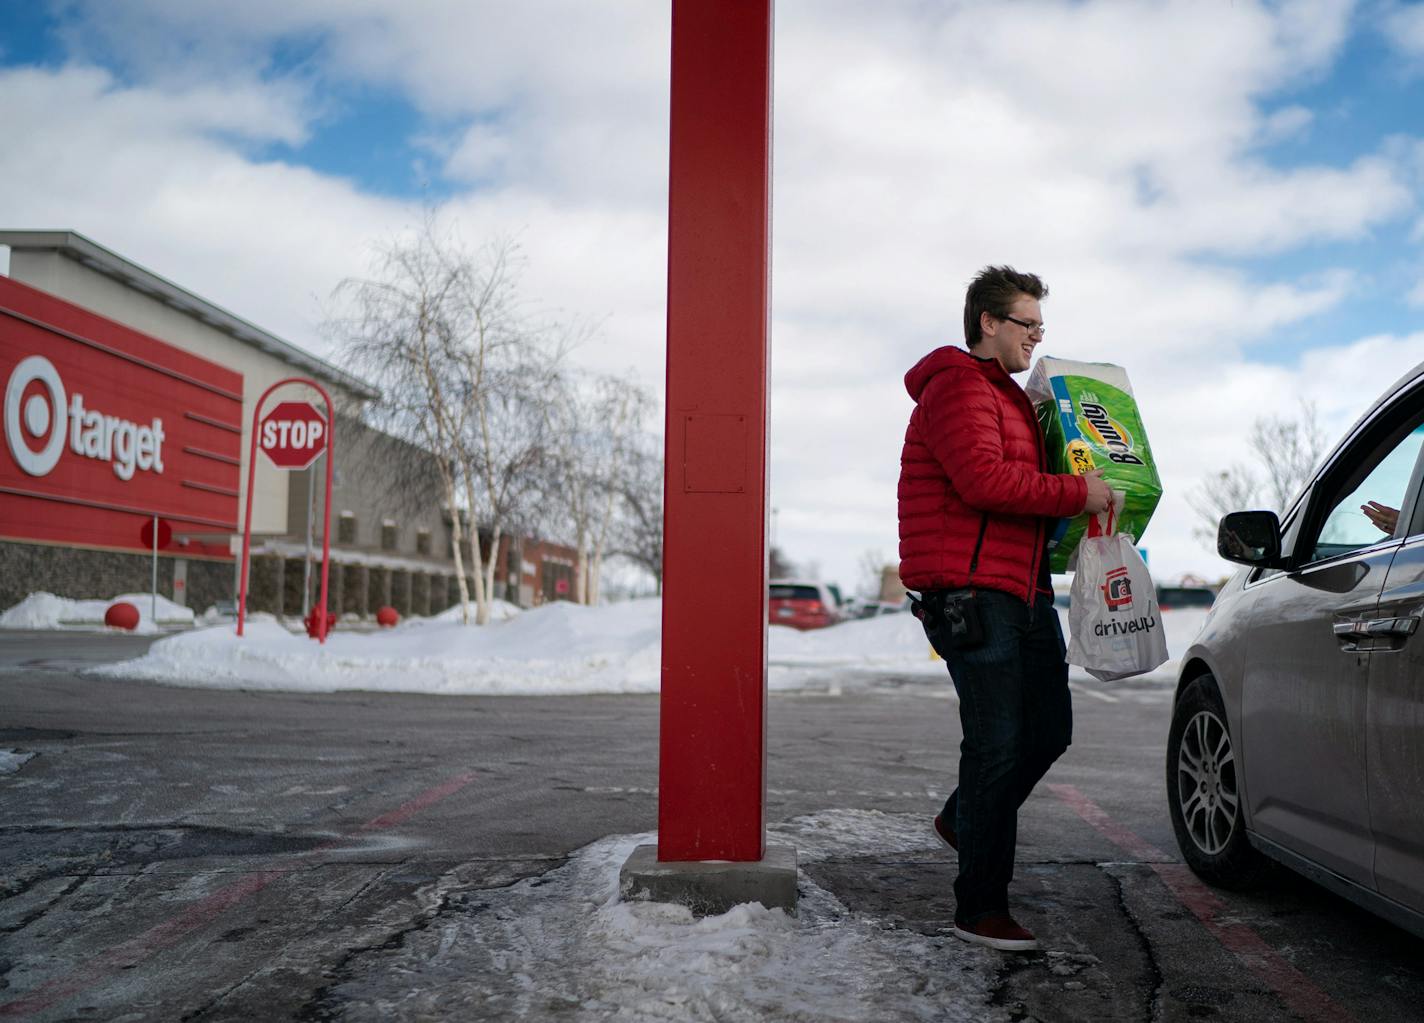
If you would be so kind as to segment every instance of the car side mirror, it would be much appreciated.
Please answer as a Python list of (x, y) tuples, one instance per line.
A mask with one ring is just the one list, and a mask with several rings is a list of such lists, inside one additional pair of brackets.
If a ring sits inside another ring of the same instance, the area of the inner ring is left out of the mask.
[(1246, 565), (1269, 568), (1285, 567), (1281, 554), (1281, 535), (1279, 519), (1272, 511), (1243, 511), (1229, 513), (1220, 520), (1217, 541), (1218, 554), (1226, 560)]

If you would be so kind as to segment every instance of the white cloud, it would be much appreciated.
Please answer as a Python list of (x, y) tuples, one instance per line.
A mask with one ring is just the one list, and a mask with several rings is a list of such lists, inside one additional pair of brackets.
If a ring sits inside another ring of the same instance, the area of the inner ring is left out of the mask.
[[(116, 54), (132, 75), (161, 82), (186, 82), (198, 75), (226, 77), (259, 67), (268, 78), (281, 76), (334, 89), (352, 85), (394, 89), (431, 117), (447, 122), (478, 118), (464, 144), (456, 140), (453, 171), (463, 176), (488, 161), (481, 144), (502, 136), (510, 140), (501, 153), (513, 181), (559, 193), (608, 198), (608, 193), (656, 187), (665, 170), (669, 14), (665, 3), (591, 4), (577, 0), (543, 0), (536, 4), (441, 2), (407, 3), (396, 0), (255, 0), (237, 5), (218, 0), (133, 0), (120, 5), (101, 0), (77, 0), (71, 34), (77, 54)], [(289, 70), (271, 61), (269, 51), (277, 43), (309, 54)]]
[[(1334, 165), (1281, 168), (1261, 161), (1261, 147), (1310, 128), (1317, 112), (1281, 102), (1282, 90), (1327, 74), (1349, 33), (1355, 4), (1341, 0), (1216, 5), (1208, 15), (1192, 0), (861, 5), (850, 0), (782, 0), (777, 11), (771, 474), (779, 537), (788, 554), (851, 584), (862, 549), (895, 550), (894, 486), (908, 405), (901, 375), (930, 347), (958, 341), (963, 285), (985, 263), (1010, 261), (1049, 280), (1047, 354), (1120, 362), (1131, 372), (1169, 488), (1148, 540), (1158, 571), (1225, 570), (1193, 541), (1184, 496), (1260, 413), (1291, 410), (1297, 392), (1363, 402), (1376, 391), (1368, 360), (1423, 358), (1419, 337), (1341, 345), (1282, 368), (1252, 364), (1251, 349), (1350, 299), (1365, 267), (1262, 282), (1223, 261), (1362, 237), (1414, 215), (1423, 146), (1408, 135)], [(601, 370), (636, 367), (644, 382), (660, 387), (663, 374), (669, 13), (665, 3), (398, 3), (393, 0), (138, 0), (120, 5), (90, 0), (70, 5), (71, 66), (0, 73), (0, 117), (17, 145), (0, 154), (0, 224), (73, 227), (278, 333), (315, 348), (323, 301), (338, 280), (365, 267), (364, 245), (416, 221), (419, 204), (371, 196), (351, 182), (252, 155), (254, 144), (300, 145), (348, 86), (397, 90), (430, 119), (411, 143), (465, 189), (447, 204), (467, 240), (512, 234), (529, 260), (523, 288), (530, 304), (601, 329), (575, 357)], [(272, 60), (275, 41), (301, 59)], [(94, 69), (89, 59), (114, 64), (120, 77)]]
[(1417, 3), (1396, 3), (1389, 4), (1387, 12), (1381, 20), (1381, 32), (1387, 42), (1399, 52), (1411, 58), (1424, 58), (1424, 5)]
[(5, 125), (28, 132), (43, 131), (45, 122), (56, 116), (102, 108), (105, 134), (95, 141), (110, 151), (121, 152), (130, 133), (144, 135), (164, 133), (174, 136), (224, 136), (243, 142), (301, 144), (308, 134), (300, 93), (288, 83), (262, 84), (251, 81), (201, 84), (178, 92), (120, 85), (108, 72), (92, 67), (73, 67), (61, 73), (24, 69), (0, 71), (6, 101)]
[(1265, 144), (1277, 143), (1304, 135), (1315, 121), (1315, 113), (1307, 108), (1295, 105), (1279, 109), (1265, 118), (1260, 134), (1260, 141)]
[(513, 162), (518, 154), (517, 145), (506, 126), (496, 123), (477, 123), (470, 128), (444, 162), (445, 173), (452, 178), (471, 183), (487, 182), (493, 179), (507, 179), (512, 177)]
[(296, 137), (301, 132), (301, 117), (277, 95), (256, 89), (247, 97), (205, 89), (162, 93), (146, 88), (124, 88), (91, 68), (0, 72), (6, 134), (26, 142), (0, 151), (0, 178), (8, 183), (0, 202), (0, 221), (8, 226), (72, 228), (299, 344), (314, 346), (319, 312), (313, 296), (326, 295), (340, 277), (362, 268), (361, 248), (373, 234), (397, 229), (410, 215), (405, 206), (362, 195), (349, 184), (281, 163), (252, 161), (230, 137), (239, 130), (249, 139)]

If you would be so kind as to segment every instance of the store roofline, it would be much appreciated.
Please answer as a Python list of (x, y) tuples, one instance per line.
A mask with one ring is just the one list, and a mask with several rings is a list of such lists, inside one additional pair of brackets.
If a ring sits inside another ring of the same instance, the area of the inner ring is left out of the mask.
[(326, 382), (334, 384), (365, 400), (379, 400), (380, 391), (359, 378), (210, 302), (106, 248), (74, 230), (28, 230), (0, 229), (0, 243), (14, 251), (55, 251), (92, 269), (153, 297), (217, 330), (278, 358)]

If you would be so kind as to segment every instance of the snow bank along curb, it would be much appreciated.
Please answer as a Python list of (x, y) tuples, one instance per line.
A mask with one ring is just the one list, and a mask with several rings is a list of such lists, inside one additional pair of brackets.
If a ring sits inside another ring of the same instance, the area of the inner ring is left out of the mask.
[[(230, 624), (171, 636), (156, 642), (144, 657), (99, 669), (102, 673), (183, 685), (320, 692), (356, 689), (399, 692), (524, 695), (658, 692), (660, 680), (661, 601), (650, 599), (592, 608), (560, 601), (481, 627), (464, 626), (457, 617), (410, 621), (395, 629), (365, 634), (336, 632), (323, 647), (270, 621), (253, 621), (239, 639)], [(898, 613), (804, 633), (777, 627), (769, 632), (770, 687), (775, 691), (824, 686), (829, 677), (862, 674), (908, 675), (948, 681), (943, 663), (933, 659), (919, 623), (909, 614)], [(1165, 619), (1175, 654), (1186, 648), (1202, 619), (1200, 613), (1176, 612)], [(1171, 661), (1158, 671), (1164, 678), (1176, 672)]]
[(77, 600), (58, 597), (46, 592), (37, 592), (0, 614), (0, 629), (51, 630), (104, 628), (104, 613), (115, 602), (126, 602), (136, 606), (140, 615), (140, 623), (134, 632), (155, 633), (165, 626), (191, 626), (194, 622), (194, 612), (161, 596), (157, 596), (157, 622), (153, 617), (154, 596), (150, 593), (127, 593), (106, 600), (96, 599)]

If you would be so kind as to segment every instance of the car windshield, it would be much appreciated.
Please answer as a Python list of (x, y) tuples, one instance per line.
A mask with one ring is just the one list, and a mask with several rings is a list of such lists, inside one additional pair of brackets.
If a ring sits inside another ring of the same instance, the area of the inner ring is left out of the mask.
[(816, 587), (807, 585), (771, 585), (769, 591), (769, 599), (776, 600), (820, 600), (820, 593)]

